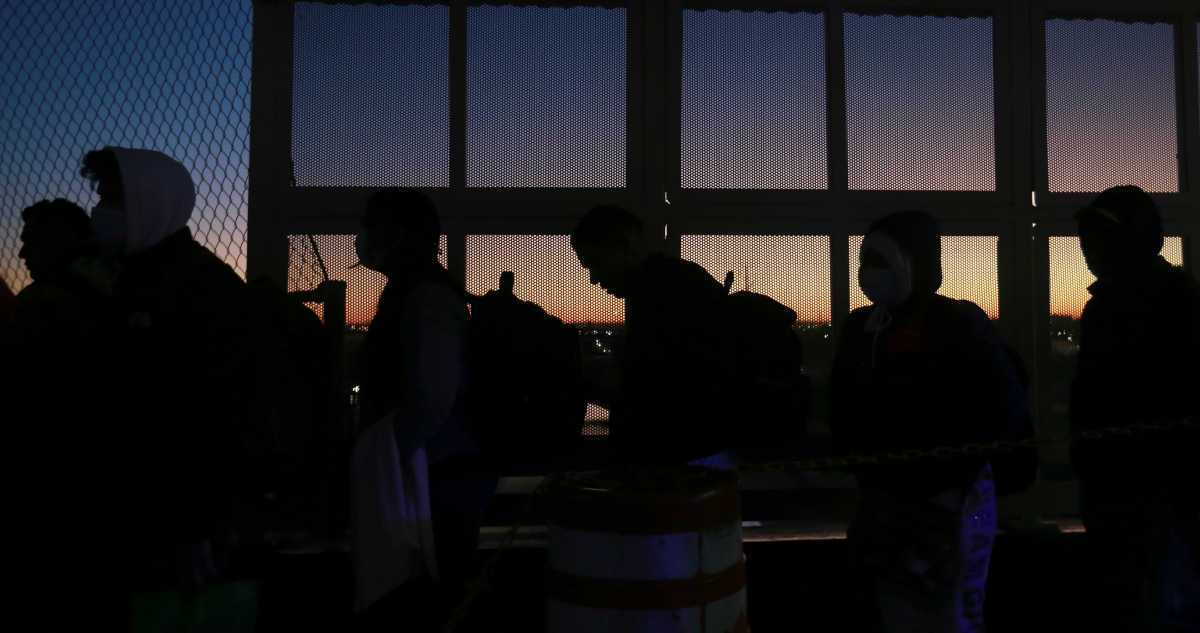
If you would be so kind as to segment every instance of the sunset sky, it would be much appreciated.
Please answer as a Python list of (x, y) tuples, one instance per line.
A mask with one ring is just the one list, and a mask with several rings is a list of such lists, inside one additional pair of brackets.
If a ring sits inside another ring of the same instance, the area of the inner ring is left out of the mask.
[[(181, 159), (197, 180), (199, 197), (193, 227), (200, 240), (244, 273), (251, 2), (206, 1), (183, 5), (136, 0), (111, 13), (94, 4), (53, 0), (3, 3), (0, 21), (22, 34), (0, 45), (0, 103), (13, 131), (4, 137), (0, 190), (0, 274), (17, 289), (29, 281), (17, 253), (20, 209), (40, 198), (68, 197), (88, 209), (96, 200), (76, 171), (83, 152), (108, 144), (155, 148)], [(468, 9), (467, 174), (469, 186), (621, 187), (625, 185), (625, 10), (596, 8), (551, 9), (484, 6)], [(295, 173), (299, 186), (447, 186), (449, 170), (449, 11), (444, 7), (299, 4), (296, 10), (293, 127)], [(995, 188), (992, 23), (990, 19), (845, 15), (849, 185), (853, 189), (989, 190)], [(818, 13), (688, 11), (683, 13), (682, 183), (687, 188), (827, 188), (823, 19)], [(1172, 26), (1057, 19), (1047, 22), (1047, 127), (1052, 191), (1090, 191), (1132, 182), (1155, 192), (1178, 190)], [(501, 269), (517, 272), (517, 293), (570, 322), (623, 320), (621, 303), (589, 285), (564, 236), (469, 236), (468, 289), (479, 292), (494, 286)], [(741, 288), (749, 265), (751, 289), (771, 293), (812, 322), (830, 318), (827, 237), (683, 236), (683, 256), (703, 264), (719, 281), (732, 269)], [(945, 294), (973, 300), (996, 318), (996, 237), (957, 237), (944, 240)], [(1053, 238), (1051, 271), (1052, 311), (1075, 315), (1089, 279), (1070, 238)], [(369, 320), (382, 279), (363, 269), (334, 271), (351, 283), (351, 321)], [(353, 253), (347, 236), (323, 236), (322, 253), (350, 265)], [(1179, 262), (1182, 244), (1175, 239), (1163, 253)], [(851, 270), (852, 306), (864, 303)]]

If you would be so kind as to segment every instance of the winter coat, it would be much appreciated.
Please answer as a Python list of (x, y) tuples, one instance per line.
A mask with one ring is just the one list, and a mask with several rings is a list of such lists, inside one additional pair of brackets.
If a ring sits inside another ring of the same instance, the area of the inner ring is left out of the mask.
[(720, 329), (719, 313), (726, 289), (697, 264), (659, 254), (651, 256), (634, 275), (626, 302), (626, 338), (619, 356), (619, 389), (611, 415), (610, 434), (624, 455), (636, 462), (652, 464), (677, 464), (719, 453), (734, 445), (738, 420), (729, 400), (733, 363)]
[[(1071, 387), (1069, 413), (1073, 432), (1200, 415), (1200, 286), (1195, 279), (1156, 256), (1121, 280), (1099, 280), (1087, 288), (1092, 296), (1085, 306), (1080, 323), (1080, 349), (1076, 376)], [(1185, 474), (1197, 478), (1196, 455), (1200, 448), (1200, 428), (1163, 433), (1081, 442), (1071, 446), (1072, 462), (1082, 478), (1098, 481), (1123, 480), (1134, 485), (1150, 485)]]
[[(876, 306), (862, 307), (850, 313), (837, 344), (831, 378), (831, 427), (841, 448), (852, 453), (894, 452), (1015, 438), (1028, 421), (1028, 405), (1017, 372), (995, 329), (982, 309), (969, 301), (955, 300), (935, 294), (942, 281), (940, 235), (932, 218), (921, 212), (900, 212), (874, 222), (870, 231), (886, 231), (907, 253), (911, 266), (912, 291), (902, 304), (890, 309), (891, 322), (877, 332), (864, 330)], [(986, 455), (897, 463), (854, 469), (860, 485), (867, 489), (888, 489), (916, 501), (974, 480), (987, 460)]]

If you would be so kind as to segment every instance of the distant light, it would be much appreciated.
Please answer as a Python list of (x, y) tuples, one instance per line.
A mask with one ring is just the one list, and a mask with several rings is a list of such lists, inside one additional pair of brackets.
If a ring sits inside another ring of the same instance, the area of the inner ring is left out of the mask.
[(825, 339), (829, 338), (829, 336), (827, 333), (825, 336), (824, 334), (824, 338), (827, 338)]
[(360, 390), (360, 386), (357, 386), (357, 385), (353, 387), (352, 391), (356, 393), (358, 393)]

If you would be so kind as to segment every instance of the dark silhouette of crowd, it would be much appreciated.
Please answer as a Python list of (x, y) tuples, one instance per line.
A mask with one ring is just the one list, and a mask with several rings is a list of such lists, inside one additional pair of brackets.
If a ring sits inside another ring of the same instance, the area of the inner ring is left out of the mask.
[[(21, 255), (33, 280), (16, 295), (0, 285), (0, 386), (31, 423), (9, 427), (24, 467), (10, 469), (12, 522), (23, 545), (12, 557), (26, 608), (43, 616), (32, 630), (128, 630), (131, 596), (159, 590), (195, 597), (211, 586), (259, 573), (279, 483), (323, 454), (343, 471), (349, 499), (314, 501), (310, 511), (338, 517), (321, 525), (350, 536), (360, 630), (436, 630), (444, 623), (474, 578), (480, 523), (505, 468), (471, 395), (489, 380), (470, 361), (484, 344), (485, 301), (560, 344), (563, 324), (513, 297), (472, 297), (438, 261), (439, 213), (427, 196), (413, 189), (387, 188), (369, 196), (355, 244), (359, 263), (388, 278), (361, 352), (360, 432), (339, 452), (302, 449), (323, 441), (281, 404), (312, 390), (291, 388), (280, 353), (317, 320), (308, 312), (289, 313), (268, 285), (249, 283), (194, 238), (189, 228), (196, 186), (184, 165), (157, 151), (107, 147), (84, 155), (81, 170), (100, 198), (90, 214), (68, 200), (39, 201), (24, 210)], [(655, 251), (638, 217), (617, 206), (598, 206), (580, 218), (570, 243), (592, 282), (627, 304), (617, 383), (594, 388), (592, 400), (612, 410), (603, 465), (655, 469), (694, 466), (736, 469), (747, 442), (785, 443), (806, 424), (810, 395), (791, 309), (755, 293), (734, 293), (696, 264)], [(830, 423), (840, 453), (872, 454), (1021, 439), (1032, 434), (1026, 369), (976, 304), (942, 295), (941, 231), (931, 214), (910, 209), (873, 221), (859, 251), (858, 283), (871, 304), (853, 311), (840, 327), (831, 376)], [(1085, 260), (1097, 278), (1082, 317), (1079, 361), (1069, 403), (1073, 431), (1176, 420), (1200, 413), (1200, 284), (1162, 259), (1163, 226), (1153, 199), (1135, 186), (1109, 188), (1076, 215)], [(996, 493), (1028, 486), (1037, 463), (986, 453), (853, 467), (862, 497), (848, 534), (852, 563), (871, 578), (886, 631), (982, 631), (987, 572), (997, 525)], [(1195, 605), (1200, 554), (1200, 429), (1188, 428), (1073, 444), (1070, 457), (1080, 476), (1082, 517), (1102, 565), (1106, 591), (1122, 631), (1196, 630), (1183, 605)], [(570, 432), (547, 462), (570, 460), (583, 413), (577, 394), (514, 393), (516, 424), (565, 424)], [(573, 340), (560, 362), (579, 364)]]

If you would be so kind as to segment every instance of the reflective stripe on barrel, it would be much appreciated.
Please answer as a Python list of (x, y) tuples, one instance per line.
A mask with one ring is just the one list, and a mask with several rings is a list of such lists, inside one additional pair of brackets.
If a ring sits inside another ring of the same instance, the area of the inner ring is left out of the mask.
[(713, 477), (709, 470), (703, 484), (693, 487), (675, 486), (692, 492), (609, 489), (601, 478), (562, 481), (550, 488), (547, 587), (549, 632), (554, 633), (749, 633), (745, 612), (745, 559), (742, 553), (739, 486), (735, 475)]
[(662, 610), (698, 607), (724, 599), (742, 590), (746, 586), (744, 557), (735, 564), (714, 574), (699, 574), (691, 578), (664, 580), (644, 580), (640, 581), (601, 579), (580, 576), (548, 568), (547, 593), (549, 598), (573, 605), (605, 609), (624, 610), (649, 609)]

